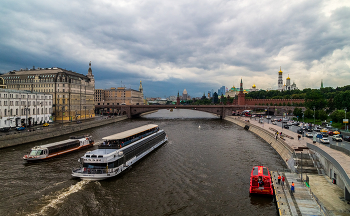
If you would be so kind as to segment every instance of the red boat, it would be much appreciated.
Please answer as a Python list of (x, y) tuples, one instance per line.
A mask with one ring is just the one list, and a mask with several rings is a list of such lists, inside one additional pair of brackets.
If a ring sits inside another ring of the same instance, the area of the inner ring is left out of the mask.
[(273, 190), (272, 183), (271, 179), (272, 179), (269, 171), (267, 167), (261, 166), (254, 166), (251, 172), (250, 183), (250, 191), (249, 189), (250, 194), (258, 194), (273, 195)]

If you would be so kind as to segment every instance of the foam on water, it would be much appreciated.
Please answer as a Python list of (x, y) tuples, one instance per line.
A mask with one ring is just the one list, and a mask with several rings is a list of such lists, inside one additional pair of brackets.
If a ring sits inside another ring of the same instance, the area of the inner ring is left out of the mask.
[(51, 200), (49, 203), (41, 208), (40, 212), (36, 213), (28, 214), (29, 216), (44, 215), (45, 215), (45, 212), (51, 208), (56, 208), (58, 204), (63, 202), (65, 198), (72, 194), (77, 192), (81, 190), (84, 186), (88, 184), (91, 181), (83, 180), (85, 181), (81, 181), (74, 185), (70, 186), (68, 190), (66, 189), (61, 190), (57, 196), (52, 199)]

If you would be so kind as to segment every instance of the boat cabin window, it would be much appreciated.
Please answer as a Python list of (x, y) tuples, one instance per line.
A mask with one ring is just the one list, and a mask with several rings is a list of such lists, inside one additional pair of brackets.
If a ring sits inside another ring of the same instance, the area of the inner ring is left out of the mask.
[(263, 174), (264, 176), (268, 176), (268, 173), (267, 168), (264, 167), (263, 170)]
[(97, 158), (97, 155), (91, 155), (91, 158)]
[(83, 166), (84, 168), (93, 169), (106, 169), (107, 165), (106, 163), (84, 163)]
[(33, 150), (30, 152), (30, 156), (36, 156), (44, 154), (43, 153), (43, 151), (41, 150)]
[(103, 158), (103, 156), (101, 155), (99, 155), (98, 158)]
[(253, 170), (254, 168), (253, 173), (254, 176), (258, 175), (258, 167), (254, 167)]
[(86, 155), (85, 157), (90, 157), (90, 155)]

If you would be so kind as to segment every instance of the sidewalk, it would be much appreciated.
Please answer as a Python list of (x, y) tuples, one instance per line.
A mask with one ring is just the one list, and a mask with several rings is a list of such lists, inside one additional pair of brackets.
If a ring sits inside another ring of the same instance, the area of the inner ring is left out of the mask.
[[(315, 195), (326, 210), (335, 215), (350, 215), (350, 206), (344, 199), (344, 191), (336, 185), (332, 184), (328, 176), (308, 175), (309, 177), (310, 188), (306, 187), (305, 184), (300, 182), (300, 177), (298, 174), (286, 173), (286, 177), (289, 184), (293, 181), (295, 184), (295, 205), (301, 212), (305, 211), (305, 215), (310, 215), (309, 209), (314, 209), (316, 211), (315, 205), (308, 201), (311, 196), (310, 189)], [(272, 128), (295, 139), (291, 139), (285, 136), (285, 142), (291, 147), (295, 149), (299, 147), (306, 147), (307, 143), (313, 143), (310, 139), (303, 138), (305, 139), (298, 140), (298, 134), (287, 129), (283, 129), (278, 126), (270, 124), (262, 124), (248, 117), (232, 117), (242, 121), (249, 120), (250, 124), (252, 124), (262, 128), (274, 135), (276, 133), (269, 128)], [(334, 149), (328, 147), (319, 143), (313, 144), (327, 153), (337, 161), (344, 170), (349, 177), (350, 175), (350, 157), (343, 153)], [(289, 200), (287, 193), (285, 200)], [(293, 204), (290, 204), (293, 210)], [(319, 205), (317, 209), (320, 209)], [(292, 215), (296, 212), (294, 211)], [(290, 185), (289, 187), (290, 192)]]

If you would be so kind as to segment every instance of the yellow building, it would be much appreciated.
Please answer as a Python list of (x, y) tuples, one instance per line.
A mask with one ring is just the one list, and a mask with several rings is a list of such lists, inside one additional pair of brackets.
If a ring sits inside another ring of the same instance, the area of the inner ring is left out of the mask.
[(127, 89), (124, 87), (117, 87), (119, 88), (111, 87), (113, 88), (102, 90), (104, 89), (96, 89), (95, 92), (95, 105), (144, 105), (143, 94), (143, 90), (142, 83), (140, 80), (140, 84), (139, 91), (132, 89)]
[(55, 120), (64, 121), (81, 119), (94, 117), (94, 102), (95, 82), (93, 74), (92, 76), (91, 63), (90, 61), (88, 73), (87, 75), (80, 74), (73, 71), (55, 67), (49, 68), (40, 68), (26, 69), (18, 71), (14, 70), (2, 75), (1, 78), (3, 78), (8, 89), (25, 90), (32, 92), (38, 92), (47, 93), (52, 95), (53, 112), (52, 115)]

